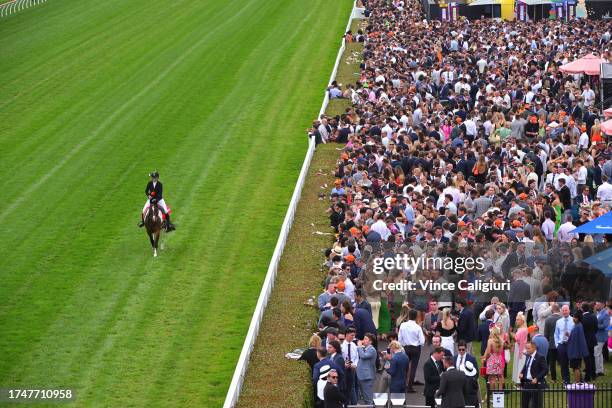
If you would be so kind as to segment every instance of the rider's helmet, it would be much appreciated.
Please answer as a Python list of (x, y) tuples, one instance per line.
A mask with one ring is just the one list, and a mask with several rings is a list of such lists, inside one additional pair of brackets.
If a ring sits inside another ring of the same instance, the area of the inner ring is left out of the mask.
[(154, 171), (150, 173), (150, 177), (155, 178), (159, 178), (159, 174), (158, 171), (154, 170), (156, 171)]

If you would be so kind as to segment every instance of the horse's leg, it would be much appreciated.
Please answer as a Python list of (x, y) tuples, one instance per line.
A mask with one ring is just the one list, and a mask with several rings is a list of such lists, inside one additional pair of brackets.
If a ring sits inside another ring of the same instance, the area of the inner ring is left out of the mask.
[(157, 250), (159, 239), (159, 231), (153, 236), (155, 237), (153, 243), (154, 241), (154, 257), (157, 257)]

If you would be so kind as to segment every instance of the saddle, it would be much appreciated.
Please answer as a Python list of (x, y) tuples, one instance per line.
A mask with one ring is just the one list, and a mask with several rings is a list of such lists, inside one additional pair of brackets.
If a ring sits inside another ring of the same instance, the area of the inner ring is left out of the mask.
[[(150, 205), (147, 205), (143, 213), (143, 219), (146, 219), (150, 209)], [(166, 218), (163, 212), (158, 207), (158, 217), (160, 217), (163, 221)]]

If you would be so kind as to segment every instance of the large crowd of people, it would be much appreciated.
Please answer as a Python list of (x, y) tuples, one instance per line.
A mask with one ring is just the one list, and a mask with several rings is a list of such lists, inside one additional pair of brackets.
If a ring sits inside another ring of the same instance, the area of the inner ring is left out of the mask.
[[(326, 253), (324, 291), (318, 299), (320, 333), (315, 334), (302, 358), (310, 363), (317, 406), (338, 407), (359, 402), (373, 404), (373, 392), (415, 393), (417, 367), (422, 367), (426, 405), (434, 407), (438, 397), (445, 407), (479, 406), (478, 377), (484, 377), (493, 390), (507, 386), (509, 381), (524, 390), (542, 389), (548, 381), (576, 382), (591, 381), (604, 374), (604, 360), (607, 356), (612, 311), (610, 279), (582, 261), (607, 246), (607, 236), (572, 233), (578, 227), (608, 212), (612, 204), (612, 149), (600, 127), (599, 82), (598, 77), (564, 74), (559, 67), (590, 52), (612, 62), (610, 23), (592, 20), (520, 22), (489, 20), (443, 22), (425, 20), (419, 0), (370, 0), (365, 3), (369, 17), (365, 31), (347, 34), (346, 39), (365, 42), (359, 80), (350, 84), (331, 84), (330, 98), (347, 98), (352, 106), (339, 116), (318, 118), (309, 134), (319, 143), (340, 143), (344, 147), (336, 167), (328, 214), (336, 239)], [(376, 258), (392, 258), (397, 254), (432, 259), (481, 258), (480, 267), (386, 267), (376, 272)], [(446, 284), (466, 280), (476, 289), (490, 283), (509, 284), (487, 292), (462, 288), (450, 290), (380, 286), (380, 282), (424, 281)], [(523, 405), (542, 397), (536, 391), (523, 393)]]

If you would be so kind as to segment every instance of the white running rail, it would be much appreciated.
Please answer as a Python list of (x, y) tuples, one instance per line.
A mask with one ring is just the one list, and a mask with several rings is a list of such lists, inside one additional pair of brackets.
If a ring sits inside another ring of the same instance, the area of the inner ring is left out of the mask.
[[(292, 225), (297, 207), (308, 171), (315, 149), (315, 140), (311, 136), (303, 164), (286, 214), (281, 229), (278, 240), (269, 265), (267, 272), (251, 321), (234, 373), (224, 404), (222, 408), (234, 408), (238, 400), (249, 363), (250, 356), (253, 350), (265, 309), (273, 288), (278, 267), (288, 235)], [(341, 44), (330, 79), (329, 84), (335, 79), (342, 55), (345, 49), (345, 40), (343, 35)], [(364, 9), (358, 8), (355, 1), (345, 32), (349, 30), (353, 19), (363, 18)], [(329, 102), (329, 96), (326, 90), (318, 118), (324, 114)]]
[(48, 0), (12, 0), (12, 1), (0, 4), (0, 17), (6, 17), (16, 12), (18, 12), (27, 8), (38, 5), (47, 1)]

